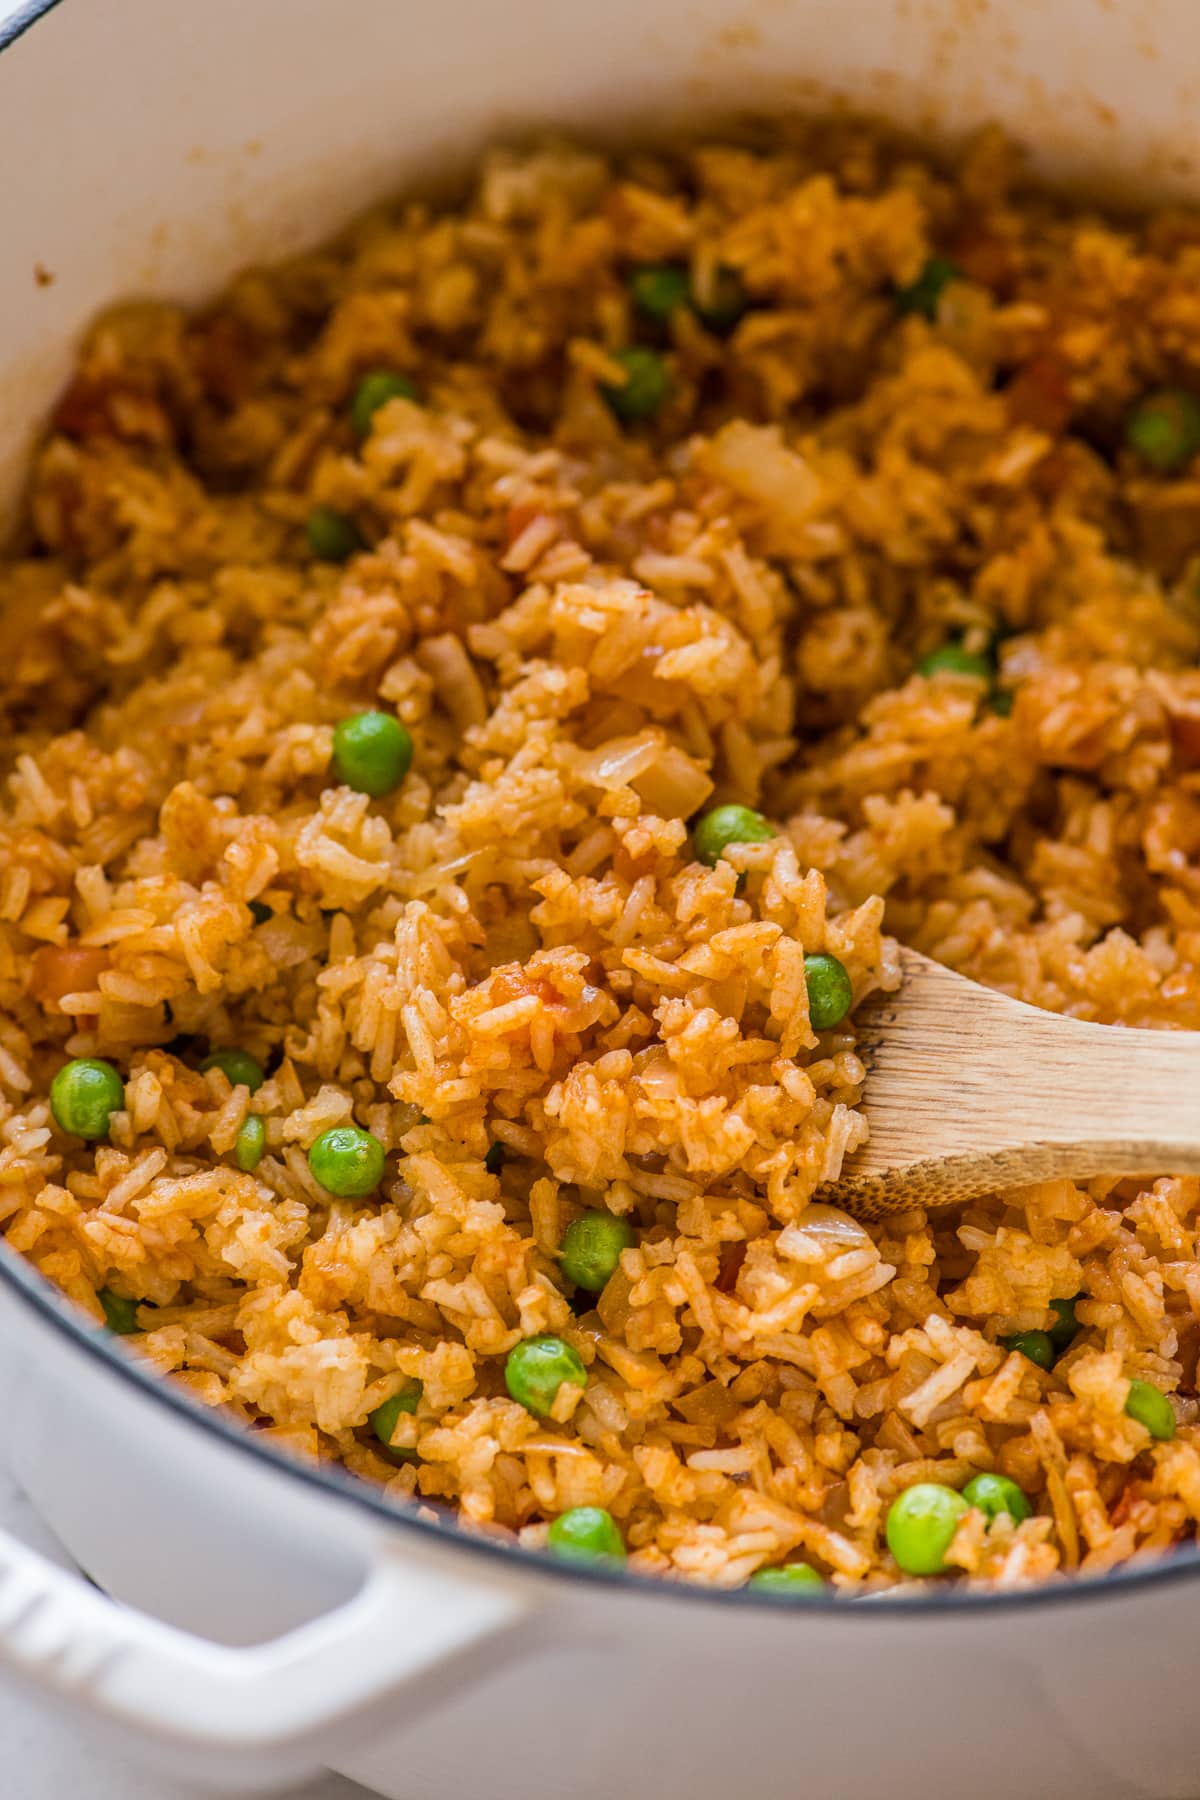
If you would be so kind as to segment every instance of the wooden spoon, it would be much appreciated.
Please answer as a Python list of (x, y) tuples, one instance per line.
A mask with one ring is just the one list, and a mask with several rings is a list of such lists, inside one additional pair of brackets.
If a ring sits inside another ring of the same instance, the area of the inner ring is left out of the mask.
[(1040, 1010), (969, 980), (913, 950), (902, 949), (902, 989), (856, 1012), (857, 1049), (867, 1069), (865, 1108), (870, 1128), (869, 1142), (846, 1162), (841, 1177), (818, 1195), (868, 1220), (914, 1205), (933, 1207), (953, 1204), (991, 1190), (1053, 1178), (1200, 1172), (1200, 1033), (1102, 1025)]

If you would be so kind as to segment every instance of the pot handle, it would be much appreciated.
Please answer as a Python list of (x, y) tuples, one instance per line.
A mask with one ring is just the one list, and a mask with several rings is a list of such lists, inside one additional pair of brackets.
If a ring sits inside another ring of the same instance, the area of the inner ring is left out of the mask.
[(198, 1768), (240, 1779), (256, 1774), (274, 1781), (314, 1770), (352, 1722), (360, 1729), (373, 1708), (386, 1705), (389, 1728), (403, 1726), (407, 1700), (429, 1706), (434, 1681), (438, 1697), (479, 1669), (480, 1654), (511, 1634), (529, 1609), (528, 1595), (499, 1569), (473, 1568), (469, 1582), (453, 1571), (454, 1551), (434, 1543), (415, 1552), (390, 1531), (373, 1535), (367, 1572), (359, 1591), (334, 1610), (267, 1643), (234, 1648), (196, 1637), (114, 1601), (5, 1532), (0, 1532), (0, 1663), (132, 1734), (183, 1760), (194, 1779)]

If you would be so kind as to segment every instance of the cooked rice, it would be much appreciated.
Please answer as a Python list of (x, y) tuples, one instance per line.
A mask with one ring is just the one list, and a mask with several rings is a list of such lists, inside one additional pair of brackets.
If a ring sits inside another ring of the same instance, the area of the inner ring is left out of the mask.
[[(751, 149), (717, 144), (617, 165), (571, 148), (492, 156), (459, 210), (410, 203), (362, 222), (334, 248), (240, 280), (207, 314), (136, 305), (95, 328), (32, 473), (29, 555), (0, 569), (6, 802), (0, 814), (0, 1222), (11, 1244), (98, 1320), (100, 1287), (140, 1301), (138, 1350), (199, 1398), (287, 1447), (534, 1547), (567, 1506), (611, 1508), (639, 1571), (729, 1586), (797, 1551), (848, 1590), (896, 1583), (882, 1520), (900, 1489), (997, 1468), (1022, 1484), (1036, 1513), (1018, 1527), (969, 1515), (950, 1553), (964, 1579), (1010, 1586), (1112, 1564), (1192, 1538), (1200, 1511), (1200, 1181), (1044, 1183), (932, 1218), (914, 1210), (868, 1230), (808, 1203), (865, 1135), (853, 1028), (810, 1030), (802, 956), (832, 950), (862, 997), (896, 983), (895, 936), (1037, 1005), (1122, 1024), (1200, 1027), (1200, 615), (1191, 558), (1200, 548), (1200, 478), (1148, 476), (1119, 445), (1122, 416), (1160, 382), (1200, 383), (1200, 222), (1179, 215), (1119, 225), (1014, 188), (1013, 157), (988, 134), (948, 177), (861, 124), (823, 124)], [(627, 271), (663, 258), (690, 262), (701, 293), (722, 264), (739, 271), (754, 305), (725, 341), (680, 310), (666, 335), (675, 394), (653, 428), (619, 428), (598, 391), (634, 332)], [(396, 710), (417, 745), (411, 776), (382, 802), (331, 783), (332, 726), (368, 703)], [(128, 1084), (108, 1145), (65, 1137), (49, 1117), (48, 1082), (66, 1056), (112, 1058)], [(542, 1330), (567, 1338), (591, 1377), (541, 1421), (506, 1396), (505, 1353)], [(564, 1228), (589, 1205), (633, 1220), (638, 1238), (593, 1309), (558, 1270)], [(367, 1202), (331, 1201), (304, 1155), (321, 1130), (354, 1118), (389, 1149), (384, 1188)], [(687, 822), (712, 799), (762, 805), (782, 831), (709, 870), (691, 859)], [(912, 672), (949, 635), (979, 650), (997, 633), (1012, 717), (991, 710), (975, 681)], [(424, 402), (391, 401), (360, 448), (346, 422), (355, 378), (378, 364), (413, 373)], [(1081, 1333), (1049, 1374), (997, 1340), (1051, 1323), (1050, 1301), (1078, 1293)], [(302, 527), (314, 502), (352, 513), (370, 547), (341, 567), (313, 560)], [(938, 249), (960, 266), (932, 321), (898, 313), (893, 294)], [(1132, 1376), (1170, 1392), (1181, 1429), (1161, 1444), (1122, 1411)], [(272, 1071), (254, 1098), (196, 1067), (211, 1044), (248, 1048)], [(416, 1377), (424, 1396), (395, 1434), (420, 1461), (388, 1461), (367, 1414)], [(252, 1176), (230, 1157), (247, 1106), (265, 1119), (268, 1154)]]

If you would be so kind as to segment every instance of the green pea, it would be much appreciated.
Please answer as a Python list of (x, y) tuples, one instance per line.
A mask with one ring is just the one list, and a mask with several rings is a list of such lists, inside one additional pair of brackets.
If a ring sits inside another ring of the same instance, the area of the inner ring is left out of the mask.
[(1200, 448), (1200, 400), (1185, 390), (1165, 389), (1144, 397), (1128, 416), (1126, 423), (1126, 437), (1128, 444), (1144, 464), (1160, 473), (1174, 473), (1190, 462)]
[(886, 1535), (888, 1546), (896, 1562), (905, 1573), (917, 1576), (941, 1574), (946, 1568), (946, 1556), (962, 1518), (969, 1509), (968, 1502), (956, 1490), (940, 1484), (924, 1482), (907, 1488), (892, 1503), (886, 1519)]
[(634, 345), (615, 351), (611, 358), (625, 371), (625, 381), (618, 383), (602, 383), (599, 390), (613, 414), (624, 423), (642, 422), (653, 418), (669, 398), (671, 391), (671, 379), (665, 362), (658, 352), (643, 346)]
[(309, 513), (305, 526), (307, 541), (314, 554), (323, 560), (334, 562), (343, 562), (362, 546), (362, 540), (354, 521), (332, 507), (319, 505)]
[(643, 266), (634, 270), (629, 281), (631, 295), (635, 308), (645, 317), (660, 323), (669, 319), (672, 313), (689, 302), (691, 289), (687, 269), (675, 264), (656, 264)]
[(420, 399), (419, 389), (410, 377), (392, 370), (379, 369), (367, 373), (358, 382), (351, 401), (351, 419), (354, 430), (359, 439), (365, 439), (370, 433), (376, 412), (388, 402), (399, 397), (417, 403)]
[(107, 1288), (98, 1290), (97, 1297), (103, 1309), (106, 1328), (115, 1335), (137, 1335), (141, 1329), (136, 1318), (139, 1301), (116, 1294)]
[(107, 1138), (112, 1114), (123, 1109), (125, 1100), (124, 1085), (113, 1064), (101, 1059), (79, 1059), (67, 1063), (55, 1075), (50, 1087), (50, 1103), (53, 1116), (63, 1131), (91, 1140)]
[(842, 1022), (849, 1012), (853, 999), (853, 987), (846, 969), (837, 958), (825, 952), (805, 955), (804, 968), (809, 1004), (810, 1022), (815, 1031), (831, 1029)]
[(416, 1450), (409, 1447), (398, 1448), (393, 1446), (392, 1439), (401, 1414), (416, 1414), (424, 1386), (418, 1382), (412, 1387), (393, 1396), (372, 1411), (368, 1416), (368, 1422), (381, 1444), (392, 1458), (400, 1462), (420, 1460)]
[(335, 729), (333, 740), (332, 771), (338, 782), (377, 799), (392, 792), (404, 781), (412, 760), (412, 740), (405, 726), (392, 714), (373, 710), (354, 715), (340, 722)]
[(1150, 1383), (1137, 1379), (1130, 1381), (1129, 1391), (1124, 1408), (1126, 1415), (1142, 1424), (1154, 1439), (1168, 1442), (1175, 1436), (1177, 1425), (1175, 1414), (1168, 1397)]
[(750, 1577), (746, 1586), (752, 1589), (785, 1597), (814, 1592), (825, 1588), (827, 1584), (820, 1574), (809, 1565), (802, 1563), (795, 1563), (777, 1567), (760, 1568)]
[(1049, 1333), (1039, 1330), (1029, 1330), (1010, 1335), (999, 1340), (1008, 1351), (1017, 1351), (1043, 1370), (1050, 1371), (1055, 1361), (1055, 1350), (1053, 1341)]
[(570, 1560), (623, 1562), (626, 1554), (624, 1542), (619, 1528), (608, 1511), (601, 1507), (581, 1506), (567, 1510), (553, 1521), (548, 1532), (547, 1547), (556, 1556)]
[(355, 1126), (344, 1125), (331, 1128), (319, 1135), (308, 1150), (308, 1161), (311, 1172), (320, 1185), (335, 1196), (361, 1198), (378, 1188), (384, 1170), (386, 1153), (380, 1141), (370, 1133)]
[(630, 288), (635, 307), (641, 315), (657, 323), (666, 323), (682, 306), (689, 306), (708, 329), (716, 333), (730, 332), (748, 310), (749, 299), (740, 277), (732, 268), (722, 264), (716, 272), (707, 298), (702, 302), (695, 293), (688, 270), (679, 264), (664, 263), (641, 266), (630, 276)]
[(696, 859), (713, 868), (730, 845), (770, 841), (778, 835), (777, 830), (757, 811), (739, 804), (725, 804), (705, 813), (697, 822), (693, 830), (693, 842)]
[(928, 259), (916, 279), (911, 283), (896, 290), (895, 303), (901, 313), (918, 314), (932, 321), (936, 318), (943, 291), (952, 282), (961, 278), (961, 272), (953, 261), (945, 256), (935, 255)]
[(253, 900), (248, 903), (249, 909), (256, 925), (260, 925), (267, 922), (274, 916), (270, 907), (262, 901)]
[(985, 654), (968, 652), (956, 644), (945, 644), (922, 658), (917, 665), (918, 672), (928, 678), (942, 673), (975, 677), (991, 682), (994, 675), (994, 667), (991, 659)]
[(565, 1381), (583, 1388), (588, 1384), (586, 1367), (575, 1349), (556, 1336), (540, 1335), (519, 1342), (508, 1354), (505, 1365), (505, 1383), (510, 1396), (537, 1416), (546, 1416), (550, 1413), (560, 1388)]
[(234, 1158), (239, 1168), (245, 1172), (251, 1172), (257, 1167), (265, 1152), (266, 1138), (265, 1125), (261, 1116), (250, 1114), (244, 1120), (238, 1131), (234, 1147)]
[(1055, 1352), (1060, 1353), (1068, 1347), (1078, 1333), (1080, 1326), (1076, 1316), (1076, 1297), (1052, 1299), (1050, 1304), (1055, 1316), (1055, 1321), (1050, 1328), (1048, 1333)]
[(505, 1148), (503, 1144), (497, 1141), (490, 1144), (484, 1159), (485, 1167), (489, 1174), (498, 1175), (503, 1165), (505, 1158)]
[(1002, 1475), (986, 1472), (974, 1477), (962, 1490), (962, 1497), (972, 1506), (982, 1511), (990, 1521), (1005, 1512), (1016, 1525), (1031, 1516), (1032, 1508), (1026, 1495), (1017, 1483)]
[(213, 1069), (220, 1070), (233, 1087), (241, 1085), (246, 1086), (252, 1094), (261, 1087), (265, 1078), (261, 1063), (251, 1053), (235, 1048), (229, 1048), (213, 1052), (200, 1063), (200, 1072), (205, 1073)]
[(606, 1211), (590, 1210), (573, 1220), (564, 1234), (560, 1263), (564, 1274), (578, 1286), (593, 1294), (601, 1292), (618, 1266), (622, 1251), (634, 1243), (634, 1232), (626, 1221)]
[(749, 308), (749, 298), (738, 272), (723, 264), (717, 271), (709, 297), (703, 304), (693, 296), (692, 306), (701, 320), (713, 333), (722, 334), (732, 331)]

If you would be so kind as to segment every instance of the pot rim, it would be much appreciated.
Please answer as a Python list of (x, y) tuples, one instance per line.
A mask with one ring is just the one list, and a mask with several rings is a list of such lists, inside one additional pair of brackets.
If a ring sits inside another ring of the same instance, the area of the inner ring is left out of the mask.
[[(668, 1603), (779, 1610), (787, 1603), (745, 1587), (728, 1590), (640, 1575), (612, 1565), (586, 1566), (474, 1535), (451, 1519), (424, 1517), (405, 1507), (384, 1500), (383, 1493), (334, 1465), (311, 1465), (290, 1457), (200, 1403), (93, 1323), (0, 1236), (0, 1280), (21, 1304), (64, 1335), (81, 1354), (146, 1397), (245, 1456), (252, 1457), (277, 1472), (371, 1515), (377, 1522), (411, 1531), (543, 1579), (632, 1590)], [(1200, 1544), (1143, 1564), (1123, 1565), (1098, 1576), (1068, 1578), (1017, 1591), (934, 1589), (915, 1594), (871, 1594), (861, 1605), (849, 1604), (838, 1594), (816, 1593), (805, 1597), (805, 1613), (820, 1611), (831, 1617), (910, 1618), (914, 1615), (971, 1613), (1058, 1608), (1200, 1577)], [(0, 55), (61, 4), (61, 0), (26, 0), (0, 23)]]
[(0, 54), (46, 14), (60, 4), (60, 0), (26, 0), (5, 18), (0, 20)]

